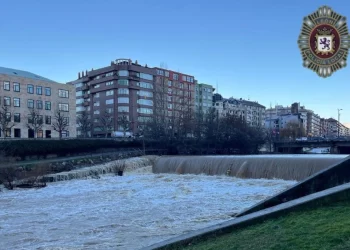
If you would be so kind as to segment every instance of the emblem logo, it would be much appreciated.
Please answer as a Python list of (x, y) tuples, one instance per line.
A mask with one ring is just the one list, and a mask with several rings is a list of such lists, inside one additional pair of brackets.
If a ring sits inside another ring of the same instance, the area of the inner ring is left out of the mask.
[(316, 72), (320, 76), (325, 78), (331, 76), (332, 73), (346, 66), (347, 57), (350, 46), (350, 38), (346, 21), (346, 17), (340, 15), (333, 11), (330, 7), (322, 6), (315, 12), (304, 18), (304, 20), (298, 42), (301, 53), (303, 58), (304, 66)]

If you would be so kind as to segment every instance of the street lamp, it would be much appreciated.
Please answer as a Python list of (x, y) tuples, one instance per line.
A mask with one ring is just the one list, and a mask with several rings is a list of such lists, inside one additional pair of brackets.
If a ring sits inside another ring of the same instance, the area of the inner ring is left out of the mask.
[(340, 111), (344, 109), (337, 109), (338, 111), (338, 125), (337, 123), (338, 127), (338, 139), (340, 135)]

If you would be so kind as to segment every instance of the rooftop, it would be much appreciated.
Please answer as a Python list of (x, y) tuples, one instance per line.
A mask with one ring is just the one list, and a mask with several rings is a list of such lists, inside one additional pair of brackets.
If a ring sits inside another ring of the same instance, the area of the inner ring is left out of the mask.
[(51, 80), (35, 74), (30, 72), (14, 69), (2, 67), (0, 67), (0, 74), (3, 74), (11, 76), (15, 76), (27, 78), (35, 80), (39, 80), (51, 82), (56, 82)]

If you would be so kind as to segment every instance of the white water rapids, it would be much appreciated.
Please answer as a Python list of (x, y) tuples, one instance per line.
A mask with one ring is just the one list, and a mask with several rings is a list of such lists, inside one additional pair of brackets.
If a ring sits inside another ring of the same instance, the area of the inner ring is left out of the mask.
[(126, 173), (125, 176), (105, 175), (98, 179), (75, 180), (51, 183), (47, 187), (40, 189), (26, 189), (0, 192), (0, 249), (128, 249), (135, 250), (181, 234), (232, 219), (229, 215), (240, 211), (294, 184), (294, 181), (254, 179), (241, 179), (223, 176), (160, 174), (151, 174), (151, 166)]

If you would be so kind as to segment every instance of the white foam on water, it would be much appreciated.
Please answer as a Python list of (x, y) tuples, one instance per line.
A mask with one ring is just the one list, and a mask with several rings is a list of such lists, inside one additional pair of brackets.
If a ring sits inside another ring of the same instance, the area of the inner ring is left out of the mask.
[(49, 183), (47, 187), (40, 189), (26, 189), (10, 191), (0, 193), (0, 233), (1, 237), (0, 249), (138, 249), (187, 232), (205, 227), (231, 219), (230, 215), (241, 211), (246, 208), (296, 183), (294, 181), (241, 179), (224, 176), (159, 174), (150, 173), (151, 167), (142, 167), (133, 172), (127, 172), (125, 176), (104, 175), (99, 179), (74, 180), (54, 183)]

